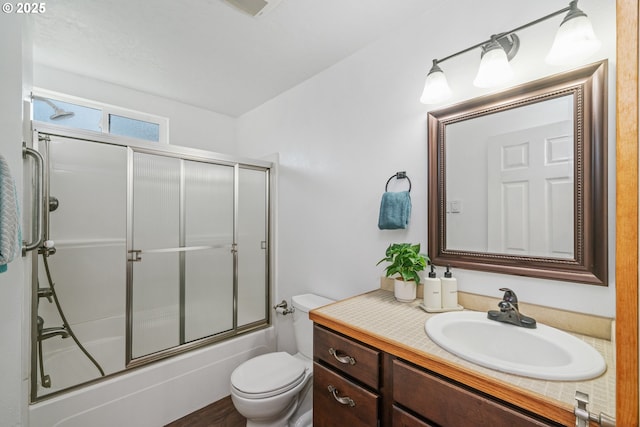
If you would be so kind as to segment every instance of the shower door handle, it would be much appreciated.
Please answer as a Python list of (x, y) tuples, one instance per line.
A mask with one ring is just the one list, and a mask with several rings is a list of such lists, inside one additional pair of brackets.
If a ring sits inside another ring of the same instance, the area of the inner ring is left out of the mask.
[(43, 234), (44, 214), (43, 208), (44, 200), (44, 160), (41, 154), (37, 151), (26, 146), (26, 143), (23, 143), (23, 159), (30, 155), (34, 160), (35, 164), (35, 175), (36, 181), (35, 188), (36, 200), (34, 204), (33, 227), (33, 240), (30, 242), (23, 241), (22, 255), (26, 257), (26, 252), (38, 248), (42, 243), (44, 238)]
[(142, 261), (142, 259), (141, 255), (142, 251), (140, 250), (131, 250), (127, 252), (130, 254), (130, 259), (129, 257), (128, 261), (133, 262), (138, 262)]

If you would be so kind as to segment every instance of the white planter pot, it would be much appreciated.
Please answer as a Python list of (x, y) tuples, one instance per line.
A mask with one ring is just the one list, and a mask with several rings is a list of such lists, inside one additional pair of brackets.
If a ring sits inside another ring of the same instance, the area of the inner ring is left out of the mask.
[(415, 281), (408, 281), (408, 282), (398, 279), (394, 279), (394, 295), (396, 299), (401, 302), (413, 302), (416, 298), (417, 286)]

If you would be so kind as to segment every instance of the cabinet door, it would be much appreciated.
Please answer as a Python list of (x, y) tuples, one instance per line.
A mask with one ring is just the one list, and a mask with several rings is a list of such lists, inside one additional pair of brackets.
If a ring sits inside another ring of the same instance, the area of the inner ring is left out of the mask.
[(397, 403), (424, 417), (434, 423), (443, 427), (543, 427), (549, 427), (557, 424), (540, 420), (511, 408), (499, 402), (444, 380), (436, 376), (417, 368), (396, 360), (393, 364), (393, 400)]
[(379, 396), (365, 389), (318, 364), (314, 362), (313, 397), (313, 426), (318, 427), (335, 427), (339, 426), (362, 427), (378, 426), (378, 418)]

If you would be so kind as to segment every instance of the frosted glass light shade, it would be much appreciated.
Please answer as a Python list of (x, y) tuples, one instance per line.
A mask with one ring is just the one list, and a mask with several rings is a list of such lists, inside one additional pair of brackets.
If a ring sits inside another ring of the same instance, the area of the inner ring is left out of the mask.
[(435, 64), (429, 73), (425, 81), (424, 89), (420, 99), (420, 102), (424, 104), (433, 104), (441, 102), (450, 98), (452, 93), (449, 86), (444, 72)]
[(473, 83), (475, 87), (486, 88), (493, 87), (502, 85), (512, 80), (514, 76), (505, 51), (498, 43), (494, 42), (496, 46), (489, 46), (489, 50), (485, 51), (480, 64), (478, 72)]
[(551, 49), (545, 59), (545, 63), (556, 65), (571, 64), (586, 58), (597, 51), (600, 47), (601, 43), (596, 36), (591, 23), (587, 16), (583, 14), (564, 21), (558, 29), (554, 42)]

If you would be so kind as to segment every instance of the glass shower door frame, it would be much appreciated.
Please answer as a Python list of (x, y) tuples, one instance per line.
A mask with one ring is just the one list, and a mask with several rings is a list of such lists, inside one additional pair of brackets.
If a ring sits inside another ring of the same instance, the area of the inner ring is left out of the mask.
[[(237, 162), (227, 162), (201, 157), (144, 148), (128, 147), (127, 234), (126, 332), (125, 337), (126, 367), (130, 368), (146, 364), (151, 361), (163, 359), (189, 350), (223, 340), (249, 330), (257, 329), (267, 326), (271, 321), (269, 311), (270, 292), (269, 223), (269, 195), (268, 191), (270, 180), (269, 169), (257, 166), (241, 164)], [(137, 357), (133, 357), (134, 308), (133, 303), (134, 279), (134, 263), (139, 261), (143, 254), (163, 253), (174, 252), (179, 253), (179, 341), (178, 345)], [(134, 153), (142, 153), (180, 159), (180, 182), (179, 247), (145, 250), (135, 249), (133, 240), (134, 232)], [(265, 217), (267, 234), (266, 239), (265, 263), (266, 269), (265, 279), (266, 295), (265, 307), (266, 319), (238, 327), (238, 278), (239, 274), (238, 253), (238, 215), (239, 171), (241, 167), (251, 169), (264, 170), (267, 174), (267, 187)], [(187, 342), (185, 330), (185, 300), (186, 280), (185, 257), (187, 252), (211, 249), (223, 249), (228, 248), (232, 254), (233, 288), (233, 308), (232, 328), (206, 337)], [(233, 167), (233, 225), (231, 245), (201, 246), (186, 246), (185, 197), (185, 161), (194, 161), (223, 166)]]

